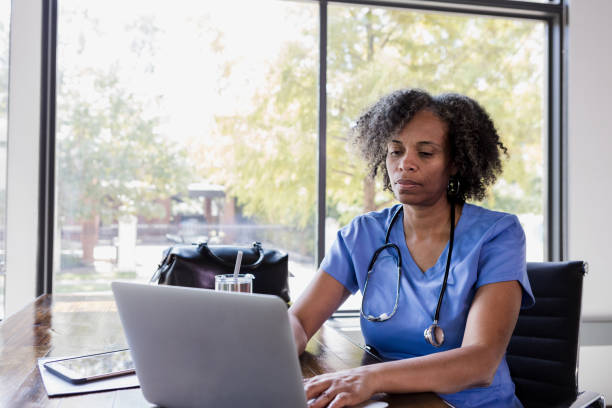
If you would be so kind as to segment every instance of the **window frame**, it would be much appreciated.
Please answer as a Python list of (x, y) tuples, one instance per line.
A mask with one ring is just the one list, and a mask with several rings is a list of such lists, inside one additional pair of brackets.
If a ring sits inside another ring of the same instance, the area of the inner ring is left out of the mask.
[(55, 220), (55, 145), (56, 139), (55, 129), (56, 107), (57, 15), (57, 0), (43, 0), (42, 19), (41, 82), (40, 109), (39, 190), (38, 219), (38, 248), (37, 265), (36, 296), (52, 293), (53, 282), (54, 230), (56, 225)]
[[(328, 4), (344, 4), (401, 9), (538, 20), (546, 23), (548, 51), (547, 60), (547, 136), (545, 142), (547, 188), (545, 192), (546, 210), (544, 217), (545, 228), (544, 261), (563, 261), (567, 255), (567, 161), (567, 33), (568, 10), (567, 0), (544, 3), (514, 0), (390, 0), (386, 1), (370, 0), (304, 0), (319, 3), (319, 50), (317, 168), (316, 180), (317, 190), (317, 208), (315, 261), (318, 268), (325, 254), (326, 180), (327, 70)], [(37, 295), (52, 293), (55, 219), (55, 135), (57, 20), (57, 10), (58, 0), (43, 0), (42, 34), (41, 107), (39, 202), (39, 226), (37, 260)]]

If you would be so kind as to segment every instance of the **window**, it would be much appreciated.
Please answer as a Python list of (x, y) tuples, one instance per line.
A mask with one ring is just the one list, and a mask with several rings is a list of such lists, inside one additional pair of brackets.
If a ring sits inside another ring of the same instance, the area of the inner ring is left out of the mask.
[(58, 249), (54, 281), (56, 292), (88, 293), (108, 290), (111, 279), (149, 280), (161, 258), (163, 250), (174, 242), (208, 242), (212, 244), (262, 242), (265, 247), (277, 247), (290, 253), (291, 271), (297, 277), (309, 275), (314, 268), (314, 249), (317, 77), (317, 9), (315, 3), (241, 0), (223, 2), (111, 1), (62, 0), (59, 4), (57, 126)]
[(0, 5), (0, 320), (4, 319), (5, 263), (6, 237), (5, 233), (6, 229), (6, 189), (7, 147), (8, 125), (7, 121), (8, 105), (9, 52), (10, 10), (11, 5), (9, 1), (3, 1)]
[[(484, 10), (450, 3), (427, 10), (399, 2), (395, 8), (337, 2), (258, 0), (234, 0), (225, 2), (155, 1), (110, 2), (59, 0), (57, 66), (56, 158), (57, 219), (54, 274), (55, 292), (90, 293), (109, 290), (109, 281), (119, 279), (149, 281), (165, 249), (174, 242), (249, 243), (255, 240), (289, 252), (292, 298), (296, 298), (310, 280), (321, 255), (317, 241), (329, 247), (337, 229), (358, 214), (392, 204), (392, 197), (365, 177), (365, 165), (346, 148), (346, 132), (362, 110), (384, 94), (400, 87), (421, 87), (433, 93), (460, 92), (475, 98), (489, 111), (510, 154), (501, 177), (481, 206), (518, 214), (527, 234), (529, 260), (548, 259), (550, 224), (561, 223), (549, 214), (551, 143), (560, 143), (551, 122), (557, 120), (560, 102), (551, 103), (560, 57), (558, 45), (549, 48), (562, 11), (560, 4), (530, 4), (499, 2)], [(326, 99), (325, 192), (317, 188), (318, 89), (322, 56), (326, 63)], [(359, 308), (357, 296), (343, 306), (349, 309)], [(325, 199), (326, 214), (317, 213), (317, 203)], [(319, 40), (327, 44), (325, 55), (319, 55)], [(315, 229), (324, 219), (325, 231)]]
[[(527, 255), (529, 260), (543, 260), (544, 254), (545, 155), (546, 125), (545, 82), (546, 24), (539, 21), (437, 13), (409, 10), (343, 5), (329, 5), (328, 47), (327, 182), (327, 236), (333, 238), (336, 229), (346, 224), (356, 215), (390, 206), (395, 203), (392, 193), (383, 192), (381, 183), (371, 181), (362, 162), (346, 145), (347, 129), (363, 110), (384, 94), (403, 87), (418, 87), (435, 94), (446, 92), (458, 92), (474, 98), (489, 112), (510, 154), (504, 165), (504, 172), (481, 205), (493, 209), (517, 214), (527, 234)], [(359, 308), (360, 296), (348, 300), (344, 307)]]

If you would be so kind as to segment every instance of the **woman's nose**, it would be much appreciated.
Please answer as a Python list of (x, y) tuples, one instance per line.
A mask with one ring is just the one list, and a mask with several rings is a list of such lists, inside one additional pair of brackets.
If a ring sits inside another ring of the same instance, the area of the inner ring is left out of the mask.
[(415, 156), (409, 152), (406, 152), (401, 158), (400, 163), (399, 161), (400, 170), (405, 171), (415, 171), (417, 168), (416, 159), (415, 161)]

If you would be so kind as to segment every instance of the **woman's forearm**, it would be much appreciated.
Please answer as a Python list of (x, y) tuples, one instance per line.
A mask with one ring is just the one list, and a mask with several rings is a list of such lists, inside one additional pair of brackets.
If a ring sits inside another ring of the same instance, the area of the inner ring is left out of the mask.
[(472, 345), (425, 356), (364, 366), (363, 368), (374, 383), (377, 392), (401, 393), (410, 392), (425, 392), (430, 391), (442, 393), (451, 393), (460, 391), (467, 388), (489, 385), (493, 379), (496, 370), (500, 360), (487, 346)]
[(350, 293), (343, 285), (324, 271), (320, 269), (316, 274), (312, 281), (297, 300), (288, 311), (291, 326), (298, 354), (298, 355), (303, 353), (310, 338), (332, 314), (348, 297)]
[(297, 350), (298, 355), (301, 355), (304, 351), (306, 347), (307, 343), (309, 339), (299, 319), (293, 313), (289, 312), (289, 320)]
[(517, 280), (484, 285), (477, 290), (469, 312), (461, 347), (420, 357), (384, 363), (372, 369), (371, 378), (375, 381), (376, 389), (382, 392), (411, 392), (432, 391), (442, 393), (452, 393), (468, 388), (489, 385), (493, 380), (496, 371), (506, 350), (519, 313), (521, 301), (521, 288)]

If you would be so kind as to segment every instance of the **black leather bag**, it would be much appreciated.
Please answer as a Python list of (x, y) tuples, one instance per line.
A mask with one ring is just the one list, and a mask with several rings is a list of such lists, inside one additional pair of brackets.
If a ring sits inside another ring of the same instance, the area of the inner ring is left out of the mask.
[(249, 273), (254, 275), (253, 286), (253, 293), (277, 295), (286, 302), (290, 302), (288, 282), (288, 254), (274, 249), (263, 249), (261, 243), (255, 241), (251, 247), (241, 247), (225, 245), (209, 245), (205, 243), (186, 245), (175, 245), (165, 250), (162, 260), (151, 280), (160, 284), (199, 288), (214, 289), (216, 275), (233, 273), (238, 251), (243, 251), (240, 273)]

